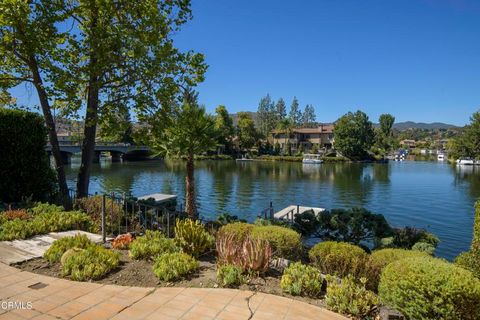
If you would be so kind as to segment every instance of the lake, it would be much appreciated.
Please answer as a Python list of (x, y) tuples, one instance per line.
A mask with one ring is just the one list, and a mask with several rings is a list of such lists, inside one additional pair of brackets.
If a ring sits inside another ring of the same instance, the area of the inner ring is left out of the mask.
[[(359, 206), (384, 215), (392, 226), (412, 226), (425, 228), (439, 236), (441, 241), (436, 254), (451, 260), (459, 253), (468, 249), (472, 235), (475, 200), (480, 196), (480, 168), (452, 166), (446, 163), (413, 161), (393, 162), (386, 164), (357, 164), (349, 163), (335, 164), (305, 165), (301, 163), (274, 162), (198, 161), (195, 174), (198, 208), (201, 218), (214, 219), (219, 214), (225, 212), (253, 221), (272, 200), (275, 212), (291, 204), (328, 208), (326, 209)], [(179, 203), (183, 203), (184, 191), (185, 164), (181, 161), (153, 161), (113, 163), (107, 160), (93, 166), (89, 192), (125, 192), (138, 196), (159, 192), (178, 195)], [(74, 187), (79, 158), (72, 158), (72, 164), (67, 170), (68, 184)]]

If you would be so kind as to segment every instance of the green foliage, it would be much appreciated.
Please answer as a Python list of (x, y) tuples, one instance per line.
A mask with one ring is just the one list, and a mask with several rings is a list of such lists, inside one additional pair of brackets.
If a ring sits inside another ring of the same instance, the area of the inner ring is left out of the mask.
[(216, 116), (215, 119), (215, 129), (217, 133), (217, 140), (219, 144), (224, 146), (225, 150), (230, 153), (232, 150), (232, 140), (235, 133), (235, 130), (233, 125), (233, 121), (228, 112), (225, 106), (221, 105), (215, 109)]
[(17, 219), (23, 220), (27, 220), (30, 219), (30, 216), (25, 209), (20, 209), (18, 210), (8, 210), (4, 212), (0, 213), (1, 218), (0, 219), (0, 220), (5, 221), (9, 221)]
[(315, 109), (313, 105), (309, 104), (307, 104), (302, 115), (302, 126), (305, 127), (314, 127), (316, 124), (316, 118)]
[(238, 120), (237, 121), (237, 126), (236, 131), (238, 138), (240, 148), (244, 150), (248, 150), (254, 146), (257, 139), (258, 134), (255, 128), (254, 122), (250, 114), (246, 112), (238, 112), (237, 115)]
[(153, 272), (160, 280), (165, 281), (169, 281), (176, 280), (197, 270), (200, 264), (191, 256), (185, 253), (181, 252), (174, 252), (172, 253), (166, 253), (157, 257), (153, 266)]
[(424, 229), (420, 229), (408, 226), (404, 228), (397, 228), (393, 229), (393, 246), (395, 247), (408, 249), (412, 248), (415, 243), (419, 242), (423, 242), (428, 243), (435, 247), (439, 244), (440, 240), (433, 234), (429, 233)]
[(90, 241), (86, 235), (78, 234), (72, 237), (66, 237), (56, 240), (44, 254), (43, 257), (51, 263), (59, 262), (63, 254), (68, 250), (73, 248), (82, 249), (88, 248), (89, 246), (96, 245), (91, 241)]
[(395, 261), (410, 258), (421, 257), (425, 257), (426, 253), (419, 251), (415, 250), (411, 250), (392, 248), (387, 248), (373, 251), (369, 258), (367, 265), (365, 269), (365, 273), (368, 279), (368, 283), (367, 284), (370, 289), (377, 291), (379, 281), (382, 270), (389, 264)]
[(308, 236), (311, 235), (318, 230), (320, 226), (320, 222), (312, 209), (307, 211), (303, 212), (294, 216), (294, 221), (293, 228), (304, 236)]
[(317, 230), (317, 235), (323, 239), (347, 242), (358, 244), (362, 241), (374, 240), (378, 238), (382, 238), (391, 234), (391, 228), (382, 214), (375, 214), (363, 208), (352, 208), (350, 209), (333, 209), (330, 211), (325, 211), (320, 214), (318, 218), (320, 221), (320, 226)]
[(98, 245), (93, 245), (74, 253), (65, 258), (62, 268), (62, 271), (65, 276), (70, 276), (71, 279), (77, 281), (83, 281), (99, 279), (118, 266), (120, 257), (119, 253), (106, 249)]
[(323, 280), (320, 271), (316, 268), (305, 265), (299, 262), (295, 262), (289, 266), (285, 269), (280, 283), (282, 291), (288, 293), (292, 295), (302, 295), (312, 297), (314, 298), (319, 296), (321, 292)]
[[(28, 238), (38, 234), (44, 234), (52, 232), (66, 231), (75, 229), (84, 230), (89, 230), (92, 224), (91, 218), (82, 212), (74, 211), (63, 212), (50, 210), (44, 211), (36, 207), (31, 210), (35, 213), (30, 220), (23, 220), (17, 219), (4, 222), (0, 227), (0, 241), (22, 239)], [(41, 205), (42, 208), (51, 208), (53, 207)], [(55, 207), (62, 210), (62, 207)]]
[(349, 274), (351, 274), (359, 278), (364, 271), (368, 255), (362, 248), (348, 243), (340, 242), (327, 241), (316, 244), (309, 252), (309, 257), (313, 264), (321, 270), (325, 274), (336, 275), (334, 276), (344, 277)]
[(236, 222), (242, 222), (246, 223), (246, 220), (240, 219), (235, 215), (231, 215), (228, 213), (223, 213), (219, 215), (216, 220), (217, 223), (223, 226), (224, 225), (230, 224)]
[(0, 159), (0, 202), (11, 203), (16, 203), (21, 202), (23, 198), (30, 197), (36, 201), (43, 201), (51, 199), (57, 191), (55, 175), (49, 164), (49, 159), (45, 150), (47, 141), (46, 138), (47, 132), (42, 119), (38, 114), (29, 112), (2, 108), (0, 111), (0, 150), (2, 150), (2, 155)]
[(382, 114), (379, 118), (379, 123), (380, 127), (376, 131), (375, 141), (376, 139), (376, 145), (381, 151), (383, 155), (387, 153), (391, 150), (393, 143), (393, 139), (392, 128), (396, 118), (389, 114)]
[(412, 251), (413, 250), (424, 252), (430, 255), (434, 255), (435, 251), (436, 248), (431, 244), (429, 243), (420, 241), (420, 242), (415, 243), (412, 247)]
[[(88, 197), (76, 199), (74, 205), (77, 209), (82, 211), (86, 213), (91, 217), (94, 222), (96, 232), (100, 232), (101, 224), (102, 202), (102, 196), (91, 196), (93, 197)], [(122, 205), (107, 197), (105, 202), (106, 220), (106, 229), (111, 230), (118, 226), (120, 220), (123, 216), (123, 209)]]
[(129, 249), (129, 253), (130, 257), (136, 260), (144, 259), (147, 260), (151, 260), (160, 255), (166, 253), (170, 253), (178, 251), (179, 249), (175, 244), (173, 240), (165, 237), (161, 232), (157, 231), (153, 231), (147, 230), (145, 235), (137, 238), (130, 244)]
[(354, 113), (350, 112), (338, 119), (335, 123), (334, 136), (335, 134), (335, 148), (344, 156), (353, 160), (359, 160), (368, 158), (367, 152), (368, 152), (373, 144), (374, 136), (373, 126), (367, 115), (361, 111), (358, 111)]
[(463, 268), (472, 272), (476, 277), (480, 279), (480, 259), (470, 251), (466, 252), (464, 252), (458, 255), (455, 259), (455, 264)]
[(439, 259), (428, 257), (420, 257), (400, 260), (394, 262), (386, 266), (382, 274), (379, 287), (379, 293), (382, 303), (398, 310), (409, 319), (441, 319), (450, 320), (479, 319), (480, 311), (480, 280), (474, 277), (471, 272)]
[(302, 120), (302, 113), (299, 107), (299, 103), (297, 98), (295, 97), (294, 97), (291, 104), (288, 118), (291, 122), (294, 127), (296, 127), (300, 125)]
[(298, 259), (301, 255), (303, 250), (303, 247), (300, 234), (293, 230), (279, 226), (270, 225), (272, 226), (256, 226), (252, 229), (251, 234), (253, 238), (259, 238), (268, 241), (272, 249), (273, 256), (278, 257), (284, 258), (292, 260)]
[(66, 211), (65, 210), (62, 206), (54, 205), (56, 204), (42, 203), (36, 203), (35, 206), (29, 209), (29, 212), (34, 216), (41, 214), (49, 214)]
[(355, 319), (364, 319), (370, 316), (372, 316), (379, 304), (379, 298), (372, 292), (366, 289), (365, 285), (368, 279), (362, 277), (359, 284), (352, 275), (349, 275), (340, 280), (332, 276), (327, 276), (327, 291), (325, 299), (325, 304), (330, 310), (351, 316)]
[(214, 242), (214, 238), (207, 232), (202, 224), (198, 220), (194, 221), (190, 219), (181, 220), (177, 218), (175, 229), (175, 243), (186, 253), (196, 256), (198, 256), (213, 247)]
[(476, 112), (472, 114), (470, 120), (470, 124), (464, 127), (462, 134), (453, 139), (451, 143), (449, 152), (451, 157), (452, 156), (455, 158), (463, 157), (480, 158), (480, 146), (477, 141), (480, 141), (480, 112)]
[(242, 274), (243, 271), (241, 267), (235, 265), (227, 264), (218, 266), (217, 271), (217, 279), (222, 287), (230, 287), (237, 286), (243, 284), (245, 280)]
[(250, 234), (254, 227), (254, 225), (242, 222), (235, 222), (221, 227), (218, 232), (219, 235), (232, 235), (236, 238), (235, 239), (241, 242)]

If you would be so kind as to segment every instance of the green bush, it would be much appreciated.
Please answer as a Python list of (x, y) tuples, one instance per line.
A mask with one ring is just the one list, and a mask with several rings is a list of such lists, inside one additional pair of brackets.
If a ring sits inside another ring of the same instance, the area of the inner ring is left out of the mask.
[(316, 268), (310, 266), (304, 265), (299, 262), (296, 262), (287, 267), (284, 271), (280, 284), (283, 292), (288, 293), (292, 295), (302, 295), (312, 297), (317, 297), (321, 292), (323, 280), (320, 271)]
[(132, 242), (129, 247), (129, 251), (130, 257), (137, 260), (141, 259), (150, 260), (156, 257), (165, 253), (172, 253), (180, 250), (175, 244), (173, 240), (165, 237), (161, 232), (157, 231), (153, 231), (147, 230), (145, 235), (137, 238)]
[(197, 270), (200, 264), (191, 256), (183, 252), (175, 252), (173, 253), (166, 253), (157, 257), (154, 264), (153, 269), (154, 274), (162, 281), (170, 281), (178, 279)]
[[(96, 232), (100, 232), (101, 224), (102, 202), (103, 201), (102, 196), (95, 196), (91, 197), (87, 197), (78, 199), (77, 198), (74, 204), (75, 208), (79, 210), (88, 214), (93, 220)], [(123, 215), (123, 209), (122, 205), (107, 197), (105, 203), (106, 212), (105, 219), (106, 229), (111, 230), (118, 227), (119, 222)]]
[(259, 238), (268, 241), (272, 249), (273, 256), (278, 257), (284, 258), (292, 260), (298, 259), (301, 255), (303, 250), (303, 247), (301, 239), (301, 235), (295, 231), (291, 229), (286, 228), (272, 225), (273, 226), (256, 226), (252, 229), (251, 234), (253, 238)]
[(465, 269), (470, 271), (478, 278), (480, 278), (480, 259), (469, 251), (468, 252), (464, 252), (457, 256), (455, 260), (455, 264)]
[(412, 246), (412, 250), (423, 252), (424, 252), (430, 255), (434, 255), (436, 247), (431, 244), (426, 242), (417, 242)]
[(221, 227), (218, 232), (219, 235), (228, 235), (232, 234), (239, 242), (242, 242), (251, 232), (254, 227), (254, 225), (246, 223), (240, 222), (235, 222)]
[(99, 279), (118, 266), (120, 257), (119, 253), (104, 248), (98, 245), (93, 245), (72, 254), (65, 258), (62, 270), (64, 276), (70, 276), (71, 279), (77, 281), (82, 281)]
[(34, 207), (30, 208), (29, 211), (33, 216), (40, 214), (49, 214), (59, 212), (63, 212), (65, 211), (64, 207), (52, 204), (47, 203), (43, 203), (37, 202)]
[(332, 276), (327, 276), (327, 291), (325, 299), (325, 304), (327, 308), (333, 311), (352, 316), (356, 319), (364, 319), (373, 315), (379, 303), (378, 297), (372, 292), (366, 289), (367, 278), (361, 278), (359, 284), (352, 275), (349, 275), (340, 280)]
[(47, 132), (42, 117), (35, 113), (23, 111), (0, 108), (0, 149), (2, 153), (0, 160), (0, 203), (19, 203), (28, 196), (35, 201), (43, 201), (51, 199), (55, 194), (57, 190), (55, 174), (50, 165), (48, 156), (45, 150), (47, 142)]
[(393, 262), (386, 266), (382, 273), (379, 288), (379, 293), (382, 303), (398, 310), (409, 319), (443, 319), (447, 320), (474, 319), (480, 319), (480, 280), (474, 277), (471, 272), (442, 260), (426, 256), (422, 257), (404, 259)]
[(354, 275), (355, 277), (359, 277), (363, 274), (368, 257), (367, 253), (362, 248), (348, 243), (340, 242), (327, 241), (316, 244), (309, 252), (309, 257), (312, 262), (316, 266), (325, 274), (335, 275), (339, 277), (344, 277), (350, 274)]
[(227, 265), (222, 265), (218, 266), (217, 271), (217, 279), (222, 287), (229, 287), (241, 285), (244, 281), (244, 278), (242, 274), (243, 271), (241, 267), (235, 265), (229, 264), (225, 264)]
[(7, 241), (19, 239), (25, 239), (38, 234), (44, 234), (52, 232), (66, 231), (75, 229), (84, 230), (89, 230), (92, 223), (90, 218), (86, 214), (75, 211), (61, 212), (54, 211), (50, 212), (44, 212), (36, 214), (29, 220), (23, 220), (17, 219), (4, 222), (0, 227), (0, 241)]
[(365, 274), (368, 279), (367, 285), (369, 289), (376, 291), (380, 280), (380, 276), (382, 271), (387, 265), (391, 263), (402, 259), (420, 257), (425, 257), (427, 254), (423, 252), (415, 250), (411, 250), (392, 248), (387, 248), (373, 251), (368, 260), (367, 266), (365, 269)]
[(198, 220), (194, 221), (190, 219), (181, 220), (177, 218), (175, 229), (175, 242), (185, 253), (193, 255), (198, 257), (201, 254), (212, 248), (214, 243), (214, 238), (207, 232), (202, 224)]
[(92, 241), (90, 241), (86, 235), (78, 234), (72, 237), (66, 237), (56, 240), (44, 254), (43, 257), (51, 263), (59, 262), (63, 254), (68, 250), (73, 248), (84, 249), (90, 246), (95, 245)]

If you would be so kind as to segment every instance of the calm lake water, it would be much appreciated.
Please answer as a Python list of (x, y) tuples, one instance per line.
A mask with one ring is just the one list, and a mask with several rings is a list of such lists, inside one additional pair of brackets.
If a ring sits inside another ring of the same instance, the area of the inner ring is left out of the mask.
[[(475, 201), (480, 195), (480, 168), (452, 166), (446, 163), (405, 161), (386, 164), (338, 164), (304, 165), (300, 163), (270, 162), (201, 161), (196, 163), (196, 181), (198, 209), (202, 218), (213, 219), (223, 211), (252, 221), (272, 200), (275, 212), (291, 204), (328, 208), (363, 206), (374, 212), (383, 214), (391, 225), (423, 227), (438, 235), (442, 239), (436, 254), (451, 260), (460, 252), (468, 249), (472, 234)], [(107, 160), (95, 165), (91, 177), (90, 192), (125, 192), (138, 196), (159, 192), (178, 195), (179, 201), (183, 202), (185, 167), (182, 161), (156, 161), (112, 163)], [(67, 173), (70, 186), (74, 186), (79, 159), (74, 159)]]

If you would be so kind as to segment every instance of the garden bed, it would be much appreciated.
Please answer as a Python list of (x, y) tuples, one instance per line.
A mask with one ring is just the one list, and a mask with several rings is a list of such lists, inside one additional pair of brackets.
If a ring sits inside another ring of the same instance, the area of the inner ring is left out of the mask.
[[(215, 256), (211, 254), (204, 255), (199, 258), (200, 266), (199, 270), (183, 279), (172, 282), (164, 282), (159, 280), (152, 271), (153, 262), (144, 260), (134, 260), (129, 257), (128, 250), (113, 250), (120, 253), (120, 262), (118, 267), (102, 278), (91, 282), (103, 284), (111, 284), (123, 286), (150, 287), (184, 287), (207, 288), (215, 288), (220, 287), (217, 281), (216, 273)], [(315, 299), (299, 296), (293, 296), (283, 293), (280, 287), (280, 279), (283, 273), (270, 269), (265, 276), (250, 279), (247, 283), (237, 287), (238, 289), (271, 294), (287, 297), (314, 305), (324, 307), (322, 299)], [(52, 277), (63, 278), (68, 279), (68, 277), (63, 277), (60, 263), (49, 263), (45, 258), (37, 258), (14, 265), (21, 270)]]

